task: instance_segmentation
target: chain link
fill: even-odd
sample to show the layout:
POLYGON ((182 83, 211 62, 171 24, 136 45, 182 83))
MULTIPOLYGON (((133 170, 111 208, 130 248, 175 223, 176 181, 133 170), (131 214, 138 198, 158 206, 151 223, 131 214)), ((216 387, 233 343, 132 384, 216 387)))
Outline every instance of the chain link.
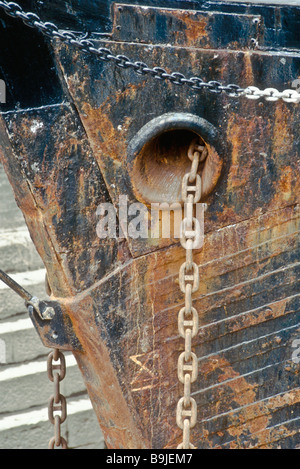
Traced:
POLYGON ((67 407, 65 398, 60 391, 60 382, 65 378, 66 372, 66 365, 65 358, 62 352, 55 348, 53 351, 49 353, 47 363, 47 371, 49 380, 54 383, 54 394, 50 397, 48 407, 48 416, 49 420, 54 426, 54 436, 49 443, 49 449, 61 448, 62 449, 68 449, 67 442, 61 435, 61 424, 64 423, 67 417, 67 407), (59 363, 55 365, 54 363, 59 361, 59 363), (57 414, 58 411, 61 414, 57 414))
POLYGON ((197 141, 193 141, 190 146, 188 152, 188 156, 192 163, 190 172, 185 174, 182 183, 182 197, 185 207, 185 217, 182 222, 181 227, 181 245, 186 251, 186 261, 181 265, 179 273, 179 286, 181 290, 185 295, 185 305, 180 311, 178 317, 178 328, 179 334, 185 341, 185 350, 180 355, 178 359, 178 379, 184 386, 184 395, 179 401, 177 405, 176 420, 178 427, 183 431, 182 442, 178 445, 177 449, 196 449, 190 440, 190 430, 196 425, 197 419, 197 407, 196 402, 191 396, 191 384, 196 381, 198 374, 198 363, 197 356, 192 351, 192 339, 197 336, 199 327, 199 322, 197 310, 192 305, 192 293, 196 292, 199 288, 199 269, 197 264, 193 260, 193 250, 198 248, 201 234, 199 221, 194 216, 195 204, 199 202, 201 197, 201 177, 198 173, 199 163, 207 157, 207 149, 198 144, 197 141))
POLYGON ((101 47, 99 49, 92 40, 84 38, 78 38, 78 34, 70 31, 62 31, 54 24, 50 22, 43 22, 37 14, 30 12, 24 12, 21 6, 14 2, 0 1, 0 7, 10 16, 14 18, 19 18, 28 26, 37 29, 43 34, 53 39, 58 39, 70 45, 77 46, 81 51, 96 55, 100 60, 114 62, 116 66, 125 69, 132 69, 136 74, 143 75, 149 75, 156 79, 169 81, 174 85, 181 86, 185 85, 192 89, 197 91, 206 90, 211 93, 216 94, 226 93, 228 97, 245 97, 251 100, 263 98, 267 101, 275 101, 282 100, 288 103, 300 103, 300 94, 295 90, 287 89, 281 92, 274 88, 269 88, 262 90, 253 86, 243 88, 235 84, 222 85, 220 82, 214 80, 206 82, 199 77, 194 77, 188 78, 181 73, 177 72, 168 73, 166 70, 160 67, 149 67, 146 63, 139 61, 133 61, 123 55, 114 55, 109 49, 101 47))

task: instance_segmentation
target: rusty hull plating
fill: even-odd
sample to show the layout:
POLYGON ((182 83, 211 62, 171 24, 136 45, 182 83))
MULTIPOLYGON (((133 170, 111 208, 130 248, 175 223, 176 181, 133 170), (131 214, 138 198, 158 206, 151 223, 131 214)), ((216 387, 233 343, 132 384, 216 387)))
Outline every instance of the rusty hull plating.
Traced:
MULTIPOLYGON (((177 314, 184 301, 177 282, 179 268, 186 254, 175 240, 100 240, 96 233, 96 209, 101 202, 118 203, 119 195, 126 194, 130 203, 144 200, 138 187, 140 166, 132 164, 139 152, 132 151, 138 134, 152 121, 166 114, 190 116, 208 123, 209 130, 189 128, 188 132, 199 134, 210 151, 216 178, 205 198, 207 205, 204 248, 195 256, 200 268, 200 289, 193 301, 200 315, 200 330, 193 349, 199 358, 199 377, 193 388, 198 408, 198 422, 193 432, 193 441, 201 448, 294 448, 298 444, 300 395, 297 366, 291 361, 293 340, 300 337, 298 272, 299 268, 299 119, 297 106, 282 102, 251 101, 175 87, 171 84, 135 75, 55 41, 48 46, 55 52, 45 56, 54 75, 46 103, 42 91, 37 102, 5 110, 0 119, 0 155, 35 244, 47 270, 52 299, 61 305, 60 324, 36 325, 45 345, 73 350, 109 448, 176 448, 181 434, 175 423, 176 405, 182 390, 177 378, 177 361, 183 345, 177 330, 177 314)), ((194 10, 174 9, 174 2, 160 2, 169 9, 151 7, 114 4, 111 36, 100 41, 115 52, 171 70, 182 70, 189 75, 223 82, 267 87, 272 84, 280 88, 299 76, 300 57, 282 21, 287 17, 287 8, 241 6, 213 5, 216 12, 201 10, 202 2, 194 10), (271 15, 283 35, 271 41, 271 15)), ((141 176, 149 186, 147 204, 165 189, 166 182, 149 171, 141 176)), ((175 181, 183 176, 176 160, 166 158, 166 164, 175 181)), ((162 128, 160 133, 187 130, 184 125, 162 128)), ((294 19, 298 8, 290 7, 290 18, 294 19)), ((184 148, 191 135, 181 135, 184 148)), ((48 50, 43 38, 35 38, 48 50)), ((21 28, 22 35, 35 33, 21 28)))

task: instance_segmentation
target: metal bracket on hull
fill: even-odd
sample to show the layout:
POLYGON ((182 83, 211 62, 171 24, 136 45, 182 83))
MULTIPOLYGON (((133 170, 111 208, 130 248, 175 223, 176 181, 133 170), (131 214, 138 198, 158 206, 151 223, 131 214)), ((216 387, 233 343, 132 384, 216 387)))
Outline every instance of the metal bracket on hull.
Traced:
POLYGON ((0 269, 0 278, 4 283, 24 300, 31 319, 39 335, 44 346, 51 348, 58 348, 64 350, 81 350, 81 347, 77 338, 74 333, 71 322, 66 313, 65 315, 62 308, 57 302, 49 301, 42 301, 28 292, 14 280, 0 269))

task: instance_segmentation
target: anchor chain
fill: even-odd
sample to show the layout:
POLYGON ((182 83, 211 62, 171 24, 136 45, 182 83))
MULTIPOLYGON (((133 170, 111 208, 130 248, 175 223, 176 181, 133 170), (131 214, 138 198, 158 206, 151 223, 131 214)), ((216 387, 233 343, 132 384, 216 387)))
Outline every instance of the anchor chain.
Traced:
MULTIPOLYGON (((58 39, 65 43, 76 47, 80 50, 97 56, 100 60, 113 63, 117 66, 124 69, 132 69, 136 74, 143 75, 149 75, 155 79, 168 81, 175 85, 181 86, 185 85, 196 91, 206 90, 211 93, 218 94, 225 93, 230 97, 240 97, 244 96, 251 100, 263 98, 267 101, 275 101, 282 100, 289 103, 300 103, 300 94, 294 89, 287 89, 281 92, 274 88, 267 88, 263 90, 253 86, 243 88, 235 84, 224 85, 217 81, 213 80, 206 82, 199 77, 194 77, 188 78, 181 73, 177 72, 168 73, 166 70, 160 67, 149 67, 146 63, 139 61, 133 61, 123 55, 115 55, 108 49, 102 47, 98 48, 96 43, 87 38, 88 34, 77 33, 65 30, 60 30, 57 25, 50 22, 43 22, 39 16, 32 12, 25 12, 18 3, 3 1, 0 0, 0 7, 8 15, 14 18, 19 18, 28 26, 37 29, 44 35, 54 39, 58 39)), ((102 36, 107 36, 103 33, 102 36)))
POLYGON ((54 426, 54 437, 50 439, 48 448, 51 449, 59 448, 64 449, 68 449, 67 442, 61 435, 61 426, 65 421, 67 417, 67 411, 66 398, 60 393, 60 382, 65 378, 66 372, 66 365, 65 358, 62 352, 57 349, 53 349, 53 351, 49 353, 47 363, 47 371, 49 380, 54 383, 54 394, 50 397, 48 407, 48 416, 49 420, 54 426), (59 364, 56 365, 52 362, 57 362, 59 360, 59 364), (60 411, 60 414, 56 413, 60 411))
POLYGON ((190 440, 190 430, 196 425, 197 419, 197 407, 195 399, 191 397, 191 384, 196 381, 198 374, 198 362, 196 354, 192 350, 192 340, 198 333, 199 325, 198 312, 192 305, 192 294, 196 292, 199 288, 199 270, 198 266, 193 259, 193 251, 199 247, 199 242, 201 234, 200 225, 198 220, 194 214, 195 208, 201 197, 201 176, 197 173, 199 165, 207 156, 207 149, 193 141, 188 152, 188 156, 192 163, 190 172, 185 174, 182 183, 182 199, 184 203, 185 211, 185 216, 181 225, 181 245, 186 251, 186 261, 181 265, 179 273, 179 285, 181 290, 185 295, 185 306, 180 310, 178 318, 178 329, 180 336, 185 340, 185 350, 180 355, 178 361, 178 379, 184 386, 184 395, 179 401, 177 405, 176 418, 177 425, 183 432, 182 442, 178 445, 177 449, 196 449, 190 440))
MULTIPOLYGON (((65 358, 62 352, 55 348, 48 356, 47 363, 47 371, 49 380, 54 383, 54 393, 50 398, 48 406, 48 415, 50 422, 54 425, 55 431, 55 436, 49 441, 49 449, 54 449, 55 446, 63 449, 67 449, 67 442, 61 435, 61 424, 65 421, 67 416, 66 401, 65 397, 60 393, 60 382, 65 378, 66 372, 66 365, 65 358), (54 414, 54 412, 57 412, 60 411, 62 415, 54 414), (54 365, 54 362, 59 361, 59 364, 54 365), (58 372, 53 372, 58 369, 58 372)), ((33 296, 14 280, 0 269, 0 281, 4 282, 8 287, 21 297, 24 301, 29 313, 32 314, 34 310, 43 321, 51 321, 55 315, 55 309, 46 302, 41 301, 36 297, 33 296)))

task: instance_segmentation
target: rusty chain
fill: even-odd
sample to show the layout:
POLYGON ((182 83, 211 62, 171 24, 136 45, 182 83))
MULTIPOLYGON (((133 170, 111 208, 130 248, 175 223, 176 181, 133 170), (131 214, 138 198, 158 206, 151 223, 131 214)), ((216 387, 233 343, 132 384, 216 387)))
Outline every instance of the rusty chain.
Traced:
MULTIPOLYGON (((64 355, 58 349, 54 349, 48 356, 47 363, 47 371, 49 380, 54 383, 54 394, 50 397, 48 407, 48 415, 50 422, 54 425, 55 431, 55 436, 49 441, 49 449, 54 449, 54 447, 60 447, 67 450, 67 442, 61 435, 61 425, 66 419, 67 413, 65 397, 60 393, 60 382, 65 378, 66 372, 66 364, 64 355), (60 411, 62 415, 54 414, 54 413, 60 411), (54 362, 59 361, 59 364, 54 365, 54 362)), ((32 314, 34 310, 42 320, 51 320, 55 316, 55 312, 54 308, 45 302, 41 302, 38 298, 33 296, 22 287, 4 272, 0 269, 0 280, 3 282, 24 300, 30 314, 32 314)))
POLYGON ((28 26, 37 29, 43 34, 53 39, 58 39, 70 45, 75 46, 82 51, 95 55, 102 61, 112 62, 119 67, 125 69, 132 69, 136 74, 143 75, 149 75, 155 79, 168 81, 175 85, 181 86, 185 85, 196 91, 206 90, 211 93, 218 94, 225 93, 230 97, 240 97, 244 96, 252 101, 261 98, 271 102, 281 99, 286 102, 291 103, 300 103, 300 94, 294 89, 287 89, 281 92, 274 88, 267 88, 263 90, 253 86, 243 88, 235 84, 224 85, 219 82, 214 80, 206 82, 199 77, 194 77, 188 78, 181 73, 177 72, 169 73, 164 69, 160 67, 149 67, 146 63, 139 61, 133 61, 123 55, 114 55, 109 49, 97 46, 92 40, 86 38, 86 33, 83 38, 82 34, 64 30, 60 30, 56 25, 50 22, 43 22, 39 16, 32 12, 25 12, 19 4, 12 2, 0 1, 0 7, 8 15, 14 18, 19 18, 28 26))
POLYGON ((53 351, 49 353, 47 363, 47 371, 49 380, 54 383, 54 394, 50 397, 48 407, 48 416, 49 420, 54 426, 54 437, 49 442, 49 449, 61 448, 62 449, 68 449, 67 442, 61 435, 61 424, 65 422, 67 415, 67 407, 65 398, 60 391, 60 382, 65 378, 66 372, 66 365, 65 358, 62 352, 57 349, 53 349, 53 351), (54 362, 58 362, 59 360, 59 364, 55 365, 54 362), (60 415, 56 413, 60 411, 60 415))
POLYGON ((193 141, 188 152, 188 156, 192 163, 190 172, 185 174, 182 183, 182 198, 185 208, 185 216, 181 225, 181 245, 186 251, 186 261, 181 265, 179 273, 179 285, 181 290, 185 295, 185 306, 180 310, 178 318, 178 326, 179 334, 185 341, 185 350, 180 355, 178 361, 178 379, 184 386, 184 395, 179 401, 177 405, 176 418, 177 425, 183 432, 182 442, 178 445, 177 449, 195 449, 194 445, 190 442, 190 430, 196 425, 197 419, 197 407, 196 402, 191 396, 191 384, 196 381, 198 374, 198 363, 196 354, 192 352, 192 339, 198 334, 199 322, 197 310, 192 305, 192 294, 196 292, 199 288, 199 269, 197 264, 193 260, 193 251, 200 246, 200 239, 201 233, 199 221, 194 215, 195 208, 201 197, 201 177, 198 173, 199 163, 203 161, 207 156, 207 149, 193 141))

